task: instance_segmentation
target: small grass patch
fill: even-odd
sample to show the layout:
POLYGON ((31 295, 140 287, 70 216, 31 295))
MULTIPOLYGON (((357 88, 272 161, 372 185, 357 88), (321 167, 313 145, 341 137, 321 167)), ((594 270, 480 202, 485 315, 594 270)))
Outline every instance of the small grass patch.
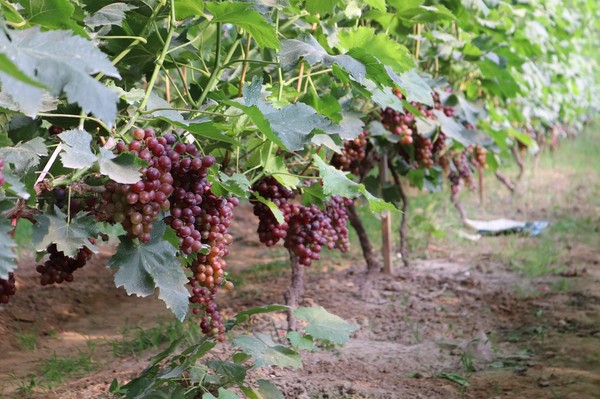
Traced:
POLYGON ((17 333, 16 335, 19 342, 20 347, 24 350, 28 351, 37 349, 38 341, 38 333, 37 329, 33 328, 26 331, 22 331, 17 333))
POLYGON ((176 320, 166 323, 159 320, 158 325, 148 328, 143 328, 139 326, 126 326, 121 331, 122 337, 118 340, 111 341, 114 357, 121 357, 139 354, 151 349, 157 349, 163 344, 174 341, 182 336, 186 336, 192 341, 201 337, 201 333, 197 324, 193 322, 180 322, 176 320))
POLYGON ((43 382, 43 384, 51 388, 63 383, 68 378, 77 375, 82 375, 90 372, 94 370, 94 363, 92 359, 94 348, 92 345, 88 345, 88 353, 80 351, 78 356, 70 357, 57 357, 55 353, 49 358, 43 361, 40 366, 41 375, 43 382))

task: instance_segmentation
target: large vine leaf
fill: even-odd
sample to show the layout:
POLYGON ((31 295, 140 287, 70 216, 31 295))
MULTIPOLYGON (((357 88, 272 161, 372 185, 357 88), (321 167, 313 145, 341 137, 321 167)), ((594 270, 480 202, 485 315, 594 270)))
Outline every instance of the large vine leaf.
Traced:
POLYGON ((342 47, 347 50, 357 48, 361 48, 368 52, 379 60, 383 64, 392 68, 395 72, 400 73, 405 72, 415 67, 415 62, 409 50, 383 33, 377 33, 373 28, 365 27, 360 27, 357 29, 342 30, 338 36, 342 47))
POLYGON ((312 66, 318 63, 322 63, 327 66, 331 66, 332 64, 336 64, 347 72, 359 83, 363 83, 367 73, 367 69, 364 64, 349 55, 329 55, 326 51, 311 34, 302 40, 293 39, 287 40, 281 42, 281 50, 279 53, 280 60, 283 68, 288 69, 294 66, 302 57, 308 64, 312 66))
POLYGON ((176 255, 178 249, 163 239, 166 227, 165 223, 157 222, 149 243, 142 245, 125 236, 121 236, 121 242, 115 255, 110 259, 109 267, 118 270, 114 278, 117 287, 123 286, 129 295, 135 295, 145 297, 153 294, 156 288, 160 289, 159 297, 179 320, 183 320, 187 313, 189 301, 189 293, 185 286, 187 278, 176 255))
POLYGON ((257 381, 259 385, 258 390, 250 387, 240 387, 241 391, 246 395, 248 399, 285 399, 282 392, 274 384, 266 380, 260 379, 257 381))
POLYGON ((319 172, 323 182, 323 192, 327 195, 336 195, 348 198, 356 198, 362 195, 368 200, 371 212, 380 213, 384 211, 390 211, 397 212, 398 210, 394 205, 372 195, 363 184, 357 183, 348 178, 347 174, 324 162, 316 153, 312 158, 315 165, 319 168, 319 172))
POLYGON ((240 397, 233 392, 224 388, 220 387, 218 390, 218 397, 216 397, 212 394, 209 392, 205 393, 202 397, 202 399, 241 399, 240 397))
POLYGON ((175 15, 178 20, 187 19, 185 18, 201 15, 204 9, 204 5, 203 1, 195 0, 174 0, 175 10, 175 15))
POLYGON ((418 74, 414 69, 399 75, 395 74, 388 66, 387 68, 388 74, 394 81, 399 86, 406 92, 406 100, 410 102, 418 102, 426 105, 433 106, 433 99, 431 93, 432 91, 430 87, 418 74))
POLYGON ((95 253, 97 252, 97 247, 89 242, 89 238, 97 236, 98 230, 94 219, 84 212, 80 212, 73 218, 69 221, 67 217, 59 208, 55 206, 52 213, 50 212, 36 216, 36 222, 33 226, 33 232, 32 237, 34 246, 37 251, 45 251, 47 247, 52 244, 56 244, 58 251, 62 251, 67 257, 74 257, 81 248, 85 246, 95 253))
POLYGON ((274 26, 265 20, 258 12, 254 10, 251 3, 231 2, 227 2, 219 3, 212 2, 206 3, 206 7, 213 16, 212 22, 231 23, 245 30, 253 36, 259 46, 279 49, 279 42, 277 38, 274 26))
POLYGON ((441 127, 442 132, 449 137, 465 146, 473 144, 465 135, 464 132, 465 128, 457 122, 452 118, 446 116, 442 111, 438 110, 434 110, 433 112, 436 118, 439 122, 441 127))
POLYGON ((253 358, 255 362, 255 367, 259 368, 267 366, 272 366, 301 368, 302 364, 300 355, 291 349, 281 345, 274 343, 270 337, 264 334, 256 334, 256 336, 241 335, 233 340, 234 345, 238 347, 245 353, 253 358))
POLYGON ((41 156, 45 156, 48 155, 47 148, 42 137, 37 137, 25 143, 19 143, 12 147, 8 147, 0 148, 0 158, 4 159, 5 162, 13 165, 15 173, 23 173, 27 170, 38 165, 41 156))
POLYGON ((333 124, 327 118, 319 114, 311 107, 303 103, 297 103, 286 106, 280 109, 276 109, 270 104, 266 102, 259 102, 258 107, 268 121, 272 130, 278 137, 287 149, 294 151, 303 149, 305 145, 309 142, 309 136, 315 129, 326 130, 333 124))
POLYGON ((18 67, 4 54, 0 54, 0 71, 24 83, 42 88, 45 87, 35 80, 31 78, 18 69, 18 67))
MULTIPOLYGON (((119 78, 119 73, 106 56, 91 42, 79 36, 73 36, 71 31, 56 30, 42 32, 38 26, 30 29, 15 31, 0 31, 0 53, 6 54, 9 58, 23 73, 47 87, 54 96, 64 92, 70 102, 77 103, 85 113, 92 113, 111 127, 116 116, 117 108, 118 94, 92 78, 89 74, 103 73, 108 76, 119 78)), ((0 71, 0 81, 3 91, 9 94, 26 115, 34 117, 39 111, 42 103, 43 90, 16 79, 0 71)))
POLYGON ((96 155, 91 150, 90 145, 93 137, 85 131, 77 129, 66 131, 58 135, 63 142, 62 148, 61 159, 64 166, 68 168, 78 169, 83 168, 88 168, 94 164, 97 160, 96 155))
POLYGON ((332 13, 336 4, 338 0, 306 0, 305 4, 306 10, 310 13, 314 15, 318 14, 322 15, 332 13))
POLYGON ((3 237, 0 240, 0 279, 8 279, 8 274, 16 269, 17 266, 16 261, 16 256, 14 252, 16 245, 12 237, 9 233, 12 229, 10 221, 4 218, 5 219, 0 219, 0 237, 3 237))
POLYGON ((133 154, 129 153, 124 153, 117 156, 110 151, 104 148, 100 148, 100 154, 98 161, 100 169, 100 173, 107 176, 118 183, 127 184, 133 184, 140 180, 140 169, 144 166, 141 160, 133 154))
POLYGON ((91 15, 85 18, 84 21, 88 26, 93 27, 111 25, 121 26, 122 22, 125 18, 125 12, 138 8, 136 7, 122 2, 118 2, 107 5, 91 15))
POLYGON ((43 26, 47 28, 54 29, 69 28, 79 33, 83 33, 83 31, 71 18, 74 12, 75 8, 69 0, 20 0, 19 4, 23 6, 22 12, 26 15, 29 23, 43 26))
POLYGON ((327 340, 341 345, 346 343, 350 339, 350 335, 356 330, 356 326, 349 323, 340 317, 326 311, 322 306, 317 307, 301 307, 294 310, 294 314, 298 319, 306 321, 308 324, 305 328, 306 332, 310 334, 313 338, 327 340))

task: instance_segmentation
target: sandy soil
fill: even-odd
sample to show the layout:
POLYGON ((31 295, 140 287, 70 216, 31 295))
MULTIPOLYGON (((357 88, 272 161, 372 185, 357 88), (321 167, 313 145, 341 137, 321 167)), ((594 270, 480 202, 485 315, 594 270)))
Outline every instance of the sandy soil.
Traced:
MULTIPOLYGON (((600 250, 595 239, 587 243, 570 242, 565 249, 571 272, 534 278, 525 277, 507 266, 507 262, 497 256, 498 238, 490 237, 464 248, 435 242, 430 245, 430 259, 415 261, 411 268, 405 269, 398 264, 392 276, 366 276, 359 256, 350 261, 336 258, 321 267, 309 269, 304 306, 320 305, 357 325, 358 329, 348 344, 337 350, 303 354, 303 370, 268 369, 261 372, 282 389, 288 398, 363 398, 384 399, 399 398, 446 399, 460 398, 587 399, 600 398, 600 250), (440 377, 440 373, 463 376, 470 384, 464 391, 456 383, 440 377), (464 367, 465 360, 471 360, 473 368, 470 372, 464 367), (569 283, 566 289, 555 289, 565 282, 569 283)), ((39 288, 32 258, 22 260, 18 276, 18 294, 9 305, 0 309, 0 354, 0 397, 61 398, 104 398, 113 377, 123 382, 143 369, 152 351, 136 357, 114 358, 109 341, 118 338, 123 325, 152 326, 160 316, 167 320, 171 317, 159 300, 130 297, 112 284, 111 273, 105 266, 112 249, 106 248, 94 261, 76 274, 74 284, 39 288), (96 343, 93 359, 95 371, 53 388, 35 387, 34 392, 19 396, 16 391, 30 373, 40 378, 40 364, 54 353, 58 356, 67 356, 86 350, 88 340, 96 343), (38 335, 36 350, 23 350, 18 334, 34 330, 38 335)), ((245 283, 232 294, 222 296, 222 307, 228 316, 247 307, 281 302, 290 271, 283 270, 275 276, 245 283)), ((255 223, 248 207, 241 207, 235 227, 238 238, 229 264, 232 273, 272 258, 275 253, 258 245, 254 233, 255 223)), ((558 214, 568 212, 589 216, 591 222, 600 225, 599 209, 566 200, 559 208, 533 199, 521 204, 517 212, 551 220, 558 214)), ((557 184, 555 175, 552 180, 538 179, 540 184, 557 184)), ((283 326, 283 316, 274 316, 274 324, 283 326)), ((220 351, 228 352, 228 343, 220 351)))

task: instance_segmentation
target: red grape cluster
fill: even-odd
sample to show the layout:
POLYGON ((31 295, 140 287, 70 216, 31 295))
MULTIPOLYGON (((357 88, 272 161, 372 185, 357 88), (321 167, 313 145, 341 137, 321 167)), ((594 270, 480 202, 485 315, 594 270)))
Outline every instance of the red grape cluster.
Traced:
POLYGON ((149 243, 153 229, 153 222, 157 220, 161 210, 168 210, 170 206, 169 197, 173 192, 173 177, 170 172, 174 163, 179 162, 181 155, 187 151, 187 146, 178 144, 172 147, 176 140, 175 135, 169 134, 157 138, 153 129, 136 129, 133 134, 135 139, 127 145, 123 142, 117 143, 117 152, 129 151, 135 154, 141 159, 147 162, 148 166, 141 169, 142 179, 134 184, 121 184, 109 179, 105 185, 106 190, 103 195, 104 202, 102 211, 108 216, 108 222, 121 223, 131 238, 137 238, 143 243, 149 243))
POLYGON ((1 186, 5 183, 5 179, 3 175, 2 170, 4 166, 4 160, 2 159, 0 159, 0 186, 1 186))
MULTIPOLYGON (((407 109, 404 109, 404 114, 389 108, 380 111, 381 123, 393 134, 401 136, 399 143, 400 143, 399 154, 408 164, 416 168, 422 166, 425 168, 431 168, 434 164, 434 156, 439 153, 444 149, 445 141, 441 134, 439 135, 435 146, 430 139, 421 136, 418 132, 416 116, 407 109), (408 151, 409 145, 413 145, 413 151, 408 151)), ((442 110, 446 116, 450 117, 454 115, 454 108, 442 104, 438 93, 434 92, 432 95, 434 102, 433 108, 422 104, 411 102, 411 106, 415 107, 422 114, 427 118, 431 119, 435 119, 434 110, 442 110)), ((401 100, 405 98, 400 91, 394 90, 396 96, 401 100)))
POLYGON ((209 191, 204 196, 200 207, 201 211, 196 219, 195 227, 200 233, 201 244, 209 246, 211 250, 206 254, 200 252, 190 266, 193 276, 189 279, 192 287, 192 295, 189 302, 200 305, 192 311, 198 315, 203 307, 204 313, 200 325, 203 332, 209 336, 213 336, 222 342, 225 338, 225 332, 224 321, 215 302, 216 288, 221 285, 225 284, 225 288, 230 290, 234 286, 229 282, 225 282, 224 275, 227 264, 224 258, 229 254, 229 247, 233 241, 233 236, 227 231, 233 219, 233 209, 240 203, 237 198, 226 199, 215 195, 209 191))
POLYGON ((415 161, 420 165, 422 165, 426 168, 430 168, 434 165, 433 158, 433 144, 430 139, 424 137, 420 135, 416 135, 414 143, 415 161))
POLYGON ((16 291, 16 284, 13 272, 8 274, 8 279, 0 279, 0 304, 7 304, 9 301, 11 296, 15 295, 16 291))
POLYGON ((331 165, 343 171, 348 171, 356 175, 358 175, 360 171, 360 165, 367 155, 367 139, 368 131, 365 131, 353 140, 349 140, 344 143, 344 149, 342 150, 342 154, 334 154, 331 161, 331 165))
POLYGON ((348 221, 347 207, 352 205, 353 201, 351 199, 338 196, 333 196, 330 201, 327 202, 325 212, 331 222, 331 231, 328 237, 328 241, 327 245, 329 249, 337 249, 345 253, 350 249, 350 244, 348 236, 347 219, 348 221))
MULTIPOLYGON (((173 179, 173 189, 171 215, 164 220, 175 230, 180 241, 179 246, 182 253, 186 255, 198 252, 203 246, 203 240, 206 241, 210 232, 210 220, 218 224, 219 212, 231 214, 231 209, 226 207, 227 200, 219 197, 217 203, 213 203, 216 197, 210 191, 211 185, 207 180, 208 170, 215 162, 215 158, 211 156, 203 157, 193 144, 184 145, 180 143, 175 146, 175 151, 185 156, 174 163, 172 171, 173 179), (210 213, 208 208, 212 206, 216 207, 210 213)), ((230 224, 226 226, 221 225, 221 231, 213 232, 213 235, 218 233, 222 234, 230 224)))
MULTIPOLYGON (((268 247, 272 246, 287 236, 288 222, 279 223, 268 206, 254 199, 250 201, 254 207, 254 213, 259 219, 259 223, 257 231, 260 241, 268 247)), ((255 183, 252 187, 252 191, 264 198, 270 200, 281 210, 284 215, 291 214, 291 204, 287 201, 294 198, 295 193, 281 185, 274 177, 267 177, 255 183)))
POLYGON ((452 195, 456 195, 460 189, 460 183, 462 180, 467 188, 472 189, 475 187, 475 183, 471 169, 468 160, 467 154, 466 150, 461 152, 457 153, 452 157, 452 161, 454 165, 454 169, 449 172, 448 178, 450 182, 452 195))
POLYGON ((443 153, 446 148, 446 136, 444 133, 440 132, 437 136, 437 137, 433 143, 433 147, 432 147, 431 151, 434 157, 438 157, 443 153))
POLYGON ((253 185, 253 190, 266 199, 271 200, 277 205, 283 214, 285 222, 279 224, 268 207, 256 200, 251 201, 254 205, 254 212, 259 218, 259 226, 258 231, 260 240, 268 246, 275 245, 280 239, 284 239, 284 246, 293 253, 299 257, 300 264, 309 267, 313 260, 319 260, 322 248, 326 246, 330 249, 338 249, 344 252, 349 248, 346 207, 350 203, 348 199, 334 196, 327 202, 324 211, 315 205, 305 206, 288 201, 294 197, 294 192, 283 187, 272 176, 261 180, 253 185))
POLYGON ((484 169, 487 168, 487 150, 477 144, 476 146, 468 148, 468 152, 472 154, 471 162, 476 168, 480 168, 484 169))
MULTIPOLYGON (((42 265, 37 266, 36 271, 41 274, 40 284, 43 286, 56 283, 59 284, 65 281, 68 282, 73 282, 73 275, 74 271, 84 266, 91 257, 93 253, 88 247, 82 247, 74 258, 69 257, 64 254, 64 252, 58 250, 55 244, 52 244, 46 249, 50 256, 48 260, 42 265)), ((94 244, 94 239, 89 239, 90 243, 94 244)))

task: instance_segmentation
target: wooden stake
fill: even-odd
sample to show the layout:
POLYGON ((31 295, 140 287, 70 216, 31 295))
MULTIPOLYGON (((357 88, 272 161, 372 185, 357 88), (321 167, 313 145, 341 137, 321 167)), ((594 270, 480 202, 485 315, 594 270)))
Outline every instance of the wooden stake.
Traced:
MULTIPOLYGON (((385 210, 382 215, 381 221, 382 229, 382 242, 383 272, 387 274, 392 274, 392 247, 393 249, 392 240, 392 236, 391 215, 389 211, 385 210)), ((381 187, 383 188, 387 181, 387 174, 388 170, 387 165, 387 154, 383 154, 380 166, 380 177, 381 187)))

